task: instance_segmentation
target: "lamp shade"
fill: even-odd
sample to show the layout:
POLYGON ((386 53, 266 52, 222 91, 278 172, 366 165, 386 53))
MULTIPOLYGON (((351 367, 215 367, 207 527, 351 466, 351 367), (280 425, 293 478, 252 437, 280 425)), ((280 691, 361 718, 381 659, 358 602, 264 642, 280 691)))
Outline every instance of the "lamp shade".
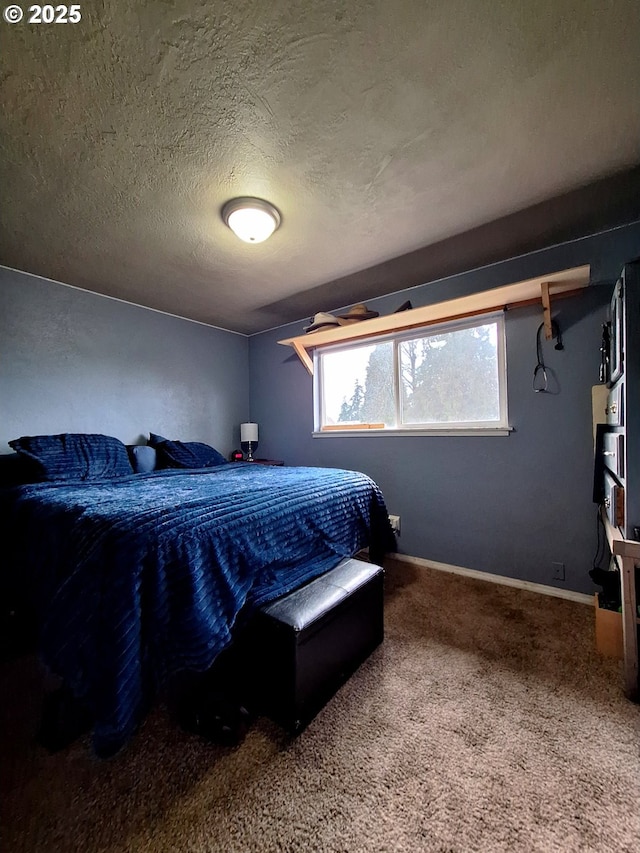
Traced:
POLYGON ((241 442, 249 442, 258 443, 258 424, 253 422, 248 422, 240 424, 241 434, 241 442))
POLYGON ((281 220, 280 212, 269 202, 256 198, 242 197, 227 202, 222 209, 222 218, 232 231, 242 240, 249 243, 259 243, 269 238, 274 231, 279 227, 281 220))

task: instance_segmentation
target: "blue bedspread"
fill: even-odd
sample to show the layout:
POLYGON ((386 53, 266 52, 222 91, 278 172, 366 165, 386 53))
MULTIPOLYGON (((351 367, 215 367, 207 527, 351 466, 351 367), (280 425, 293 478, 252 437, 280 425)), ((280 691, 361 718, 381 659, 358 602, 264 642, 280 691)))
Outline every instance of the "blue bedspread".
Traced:
POLYGON ((15 536, 15 571, 22 572, 34 598, 41 625, 40 651, 44 660, 88 706, 95 718, 94 743, 97 752, 106 753, 117 750, 136 728, 160 686, 170 674, 185 670, 204 671, 229 643, 238 614, 285 593, 336 565, 341 559, 368 545, 382 553, 395 547, 383 498, 377 485, 364 474, 338 469, 269 467, 242 463, 192 471, 170 470, 88 483, 70 482, 29 485, 13 489, 8 519, 15 536))

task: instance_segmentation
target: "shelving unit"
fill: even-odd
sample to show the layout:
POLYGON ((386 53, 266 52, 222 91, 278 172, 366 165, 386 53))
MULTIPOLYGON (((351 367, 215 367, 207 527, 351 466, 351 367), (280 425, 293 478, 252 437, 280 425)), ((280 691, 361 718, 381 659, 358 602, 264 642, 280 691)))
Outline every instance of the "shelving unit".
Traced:
POLYGON ((640 260, 625 265, 615 286, 611 302, 607 372, 608 393, 604 408, 597 419, 602 425, 602 441, 600 465, 602 472, 602 501, 601 512, 610 550, 620 572, 625 691, 628 697, 639 701, 638 666, 638 641, 640 626, 638 611, 638 583, 640 560, 640 260))
POLYGON ((602 516, 609 547, 619 566, 621 582, 624 678, 626 695, 632 700, 639 701, 638 636, 640 624, 637 608, 638 603, 635 579, 636 564, 640 561, 640 542, 624 539, 617 528, 612 526, 604 510, 602 516))

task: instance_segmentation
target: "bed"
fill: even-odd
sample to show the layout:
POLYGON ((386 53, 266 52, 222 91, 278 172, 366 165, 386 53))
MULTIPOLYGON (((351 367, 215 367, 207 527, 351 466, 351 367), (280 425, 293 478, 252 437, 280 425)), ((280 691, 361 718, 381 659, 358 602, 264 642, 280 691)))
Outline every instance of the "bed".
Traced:
POLYGON ((367 545, 378 559, 395 546, 381 490, 366 474, 341 469, 272 467, 245 463, 227 463, 221 458, 203 467, 175 467, 138 473, 122 464, 116 476, 68 476, 65 458, 57 461, 63 477, 2 488, 3 513, 11 531, 10 571, 27 593, 37 615, 40 656, 90 711, 94 723, 93 742, 98 754, 113 754, 129 739, 167 679, 174 673, 206 671, 255 608, 315 578, 367 545))

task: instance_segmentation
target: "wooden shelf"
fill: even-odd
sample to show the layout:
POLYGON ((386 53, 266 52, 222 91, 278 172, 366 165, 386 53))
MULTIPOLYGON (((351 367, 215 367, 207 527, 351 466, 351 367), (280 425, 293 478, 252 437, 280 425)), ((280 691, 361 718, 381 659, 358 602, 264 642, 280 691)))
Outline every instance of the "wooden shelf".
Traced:
POLYGON ((338 343, 344 343, 368 337, 374 337, 448 321, 470 317, 515 306, 548 302, 548 298, 574 295, 590 283, 590 266, 586 265, 465 296, 384 316, 281 340, 277 343, 293 348, 309 373, 313 375, 313 362, 309 353, 314 349, 338 343))
POLYGON ((628 557, 636 560, 640 560, 640 542, 637 541, 624 539, 618 529, 612 526, 605 512, 602 510, 602 516, 608 543, 612 554, 623 557, 628 557))

